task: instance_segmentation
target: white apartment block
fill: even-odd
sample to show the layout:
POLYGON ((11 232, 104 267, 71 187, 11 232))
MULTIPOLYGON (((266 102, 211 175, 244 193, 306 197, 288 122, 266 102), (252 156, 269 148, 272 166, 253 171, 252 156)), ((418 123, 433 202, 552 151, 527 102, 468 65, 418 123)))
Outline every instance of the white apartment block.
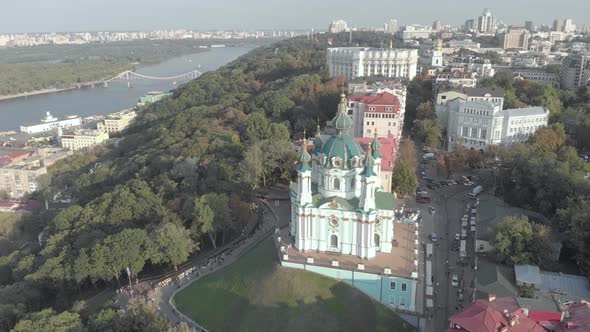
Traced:
POLYGON ((106 132, 98 130, 86 129, 82 130, 78 130, 70 134, 64 134, 60 136, 62 147, 71 149, 72 151, 87 150, 92 147, 100 144, 108 140, 110 135, 106 132))
POLYGON ((347 104, 348 111, 353 121, 352 133, 354 137, 374 137, 375 133, 380 137, 385 137, 394 136, 398 141, 402 134, 405 109, 405 98, 406 92, 405 87, 395 93, 385 92, 373 94, 359 95, 352 95, 348 97, 347 104))
POLYGON ((363 47, 340 47, 338 48, 328 48, 327 56, 327 60, 329 71, 331 77, 344 76, 349 80, 359 77, 369 77, 374 76, 394 78, 406 78, 410 80, 416 76, 418 59, 418 49, 373 48, 363 47))
POLYGON ((8 165, 0 167, 0 191, 6 192, 10 197, 17 198, 22 197, 37 190, 38 188, 37 178, 42 175, 47 174, 47 168, 37 163, 20 162, 16 164, 8 165))
POLYGON ((525 141, 540 128, 546 127, 548 123, 549 111, 543 107, 532 107, 502 110, 499 105, 488 101, 465 101, 458 98, 448 103, 449 112, 448 117, 448 149, 452 150, 456 144, 461 144, 468 148, 472 148, 484 150, 491 145, 507 144, 525 141))
POLYGON ((441 127, 446 128, 449 120, 449 107, 448 102, 453 100, 472 101, 487 101, 499 106, 500 111, 503 109, 504 97, 505 91, 500 88, 480 88, 462 87, 464 88, 445 89, 441 90, 436 94, 435 107, 435 111, 437 115, 437 118, 441 127))

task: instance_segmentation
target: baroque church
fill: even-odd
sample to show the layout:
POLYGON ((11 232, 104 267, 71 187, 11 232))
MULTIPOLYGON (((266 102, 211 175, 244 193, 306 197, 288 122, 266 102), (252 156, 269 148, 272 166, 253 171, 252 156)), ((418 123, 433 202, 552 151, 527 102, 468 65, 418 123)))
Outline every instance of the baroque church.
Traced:
POLYGON ((374 258, 378 252, 391 253, 394 236, 394 211, 395 197, 393 193, 385 192, 382 187, 380 174, 382 157, 379 152, 380 144, 376 135, 365 151, 352 135, 352 120, 347 113, 346 96, 342 94, 337 113, 331 123, 337 133, 322 141, 319 127, 313 142, 313 149, 310 154, 307 149, 307 140, 304 141, 297 170, 297 182, 292 184, 291 189, 292 217, 290 225, 290 234, 293 238, 296 249, 302 252, 308 251, 332 253, 355 256, 364 259, 374 258))

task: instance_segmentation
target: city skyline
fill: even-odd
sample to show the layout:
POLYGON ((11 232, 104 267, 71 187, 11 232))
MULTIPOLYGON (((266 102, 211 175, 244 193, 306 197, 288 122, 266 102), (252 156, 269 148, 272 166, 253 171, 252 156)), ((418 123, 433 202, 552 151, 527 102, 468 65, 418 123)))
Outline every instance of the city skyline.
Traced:
POLYGON ((258 29, 297 29, 314 28, 324 30, 333 19, 344 19, 353 27, 380 27, 391 18, 397 19, 401 25, 415 23, 429 25, 435 20, 440 20, 443 24, 462 25, 466 19, 478 17, 485 8, 490 8, 494 16, 506 24, 523 26, 525 20, 533 21, 535 25, 552 24, 554 18, 572 18, 575 23, 582 25, 590 24, 583 13, 590 12, 590 4, 572 0, 558 2, 548 1, 518 1, 500 0, 493 3, 460 0, 454 1, 452 11, 448 4, 431 0, 415 3, 397 1, 370 1, 363 3, 364 12, 361 19, 358 14, 358 3, 350 0, 313 2, 309 0, 275 2, 268 0, 256 0, 248 2, 245 16, 244 2, 229 0, 221 2, 194 3, 188 0, 170 0, 165 2, 152 0, 128 0, 122 1, 106 0, 81 6, 72 0, 56 0, 49 2, 34 0, 26 2, 6 3, 0 13, 0 33, 64 32, 85 31, 133 31, 151 29, 183 28, 200 30, 229 29, 247 30, 258 29))

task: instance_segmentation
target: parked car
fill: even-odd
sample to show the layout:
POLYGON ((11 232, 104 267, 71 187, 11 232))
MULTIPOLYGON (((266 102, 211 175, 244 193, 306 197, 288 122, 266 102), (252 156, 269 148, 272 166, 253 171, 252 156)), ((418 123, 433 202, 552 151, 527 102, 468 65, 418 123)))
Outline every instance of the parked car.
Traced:
POLYGON ((435 188, 434 184, 430 183, 429 183, 426 185, 429 189, 434 190, 435 188))
POLYGON ((455 240, 458 241, 460 240, 461 234, 460 233, 456 233, 455 236, 455 240))
POLYGON ((424 190, 425 189, 419 187, 416 192, 416 195, 427 195, 428 193, 428 192, 424 190))
POLYGON ((466 182, 464 182, 463 185, 466 186, 471 186, 475 184, 474 182, 468 181, 466 182))
POLYGON ((437 242, 437 234, 435 233, 431 233, 430 238, 431 236, 431 240, 434 242, 437 242))
POLYGON ((454 287, 458 287, 459 283, 459 279, 457 274, 453 274, 452 277, 452 286, 454 287))
POLYGON ((431 198, 428 196, 417 196, 416 198, 416 202, 419 203, 423 203, 430 204, 431 202, 431 198))
POLYGON ((429 206, 429 208, 430 214, 434 214, 436 211, 436 210, 433 206, 429 206))

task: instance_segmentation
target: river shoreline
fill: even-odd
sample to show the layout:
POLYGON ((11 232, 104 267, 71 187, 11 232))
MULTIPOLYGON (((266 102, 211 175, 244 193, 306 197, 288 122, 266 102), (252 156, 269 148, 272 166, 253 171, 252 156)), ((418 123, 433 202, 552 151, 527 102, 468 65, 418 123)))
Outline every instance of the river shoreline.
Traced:
MULTIPOLYGON (((78 88, 76 87, 71 87, 69 88, 63 88, 57 89, 57 88, 38 90, 26 93, 22 93, 10 95, 0 95, 0 101, 4 100, 8 100, 20 98, 25 98, 31 96, 41 95, 60 92, 68 91, 73 90, 78 88)), ((85 83, 80 83, 83 84, 85 83)))

